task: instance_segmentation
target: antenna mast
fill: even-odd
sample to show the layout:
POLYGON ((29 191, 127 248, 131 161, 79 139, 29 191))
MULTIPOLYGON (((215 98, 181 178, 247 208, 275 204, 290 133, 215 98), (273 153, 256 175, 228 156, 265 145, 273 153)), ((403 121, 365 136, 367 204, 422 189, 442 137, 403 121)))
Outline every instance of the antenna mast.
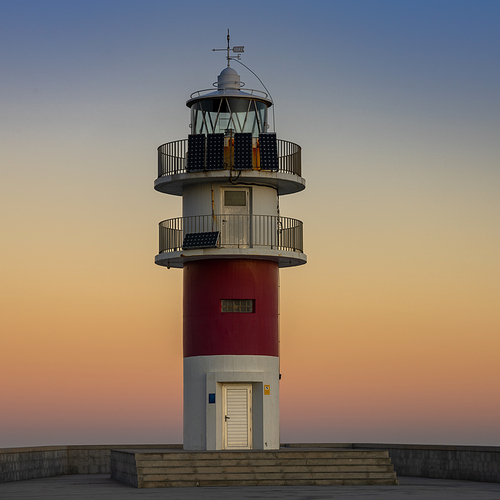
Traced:
POLYGON ((230 47, 230 33, 228 28, 227 41, 227 48, 223 49, 211 49, 214 51, 227 51, 227 65, 229 68, 230 64, 230 60, 232 59, 236 59, 240 60, 241 56, 240 54, 244 52, 244 46, 235 46, 231 48, 230 47), (239 54, 236 56, 230 56, 230 52, 231 50, 235 53, 239 54))

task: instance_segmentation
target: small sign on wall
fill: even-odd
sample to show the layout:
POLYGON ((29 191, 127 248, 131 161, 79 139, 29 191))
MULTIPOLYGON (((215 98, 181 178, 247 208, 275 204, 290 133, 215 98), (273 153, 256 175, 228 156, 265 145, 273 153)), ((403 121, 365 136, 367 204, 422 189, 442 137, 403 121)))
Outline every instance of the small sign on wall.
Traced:
POLYGON ((270 385, 264 385, 264 395, 270 395, 270 385))
POLYGON ((209 404, 214 404, 215 402, 215 393, 209 393, 209 399, 208 397, 209 401, 208 400, 209 404))

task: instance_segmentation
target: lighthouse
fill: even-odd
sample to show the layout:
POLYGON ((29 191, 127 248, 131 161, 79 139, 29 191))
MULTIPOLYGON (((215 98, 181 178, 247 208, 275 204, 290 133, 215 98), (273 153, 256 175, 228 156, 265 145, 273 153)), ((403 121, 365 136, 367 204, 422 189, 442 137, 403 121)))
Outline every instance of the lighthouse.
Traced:
POLYGON ((244 47, 231 47, 228 36, 227 57, 227 63, 211 89, 193 92, 185 104, 190 110, 190 129, 187 138, 165 143, 158 148, 158 176, 153 187, 160 193, 182 197, 182 216, 165 220, 159 223, 159 250, 154 263, 164 267, 183 269, 183 446, 185 450, 271 450, 279 448, 279 385, 280 377, 279 284, 280 268, 304 265, 307 259, 303 251, 303 225, 301 221, 287 217, 280 212, 280 197, 301 191, 306 187, 301 172, 301 149, 297 144, 278 138, 270 123, 273 102, 268 92, 247 89, 232 64, 244 47))

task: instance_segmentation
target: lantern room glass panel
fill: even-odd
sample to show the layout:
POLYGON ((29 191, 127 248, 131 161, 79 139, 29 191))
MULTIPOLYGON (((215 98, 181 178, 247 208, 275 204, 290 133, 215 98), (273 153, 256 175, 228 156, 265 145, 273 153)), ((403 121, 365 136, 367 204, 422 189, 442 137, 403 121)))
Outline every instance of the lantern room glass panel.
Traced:
POLYGON ((237 98, 228 98, 218 98, 201 100, 193 104, 191 108, 191 124, 192 134, 204 134, 223 133, 227 136, 237 133, 251 133, 253 137, 258 137, 259 133, 267 132, 267 107, 266 103, 255 99, 237 98))

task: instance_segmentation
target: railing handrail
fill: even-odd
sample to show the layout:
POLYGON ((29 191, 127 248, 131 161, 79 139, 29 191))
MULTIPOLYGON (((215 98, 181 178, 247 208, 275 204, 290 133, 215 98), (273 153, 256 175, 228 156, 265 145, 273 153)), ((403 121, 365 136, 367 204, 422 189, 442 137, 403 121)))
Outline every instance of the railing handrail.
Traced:
POLYGON ((182 250, 185 234, 219 231, 219 237, 216 248, 245 248, 266 247, 282 251, 303 252, 303 223, 299 220, 281 216, 261 215, 213 214, 215 215, 201 215, 186 217, 180 217, 164 220, 159 223, 160 241, 159 253, 172 252, 182 250))
MULTIPOLYGON (((188 173, 187 166, 188 139, 181 139, 162 144, 158 148, 158 178, 169 175, 188 173)), ((301 178, 301 147, 295 143, 277 138, 278 166, 278 172, 298 175, 301 178)), ((260 167, 253 165, 256 170, 260 170, 260 167)))
POLYGON ((235 90, 237 93, 237 89, 218 89, 210 88, 208 89, 204 89, 193 92, 190 96, 190 100, 196 97, 202 97, 208 93, 212 93, 217 92, 214 96, 220 95, 224 95, 230 97, 243 98, 251 96, 254 96, 258 98, 261 97, 268 99, 269 97, 267 93, 263 91, 255 89, 249 89, 245 88, 242 90, 242 94, 235 93, 235 90), (250 94, 247 96, 244 94, 250 94))

